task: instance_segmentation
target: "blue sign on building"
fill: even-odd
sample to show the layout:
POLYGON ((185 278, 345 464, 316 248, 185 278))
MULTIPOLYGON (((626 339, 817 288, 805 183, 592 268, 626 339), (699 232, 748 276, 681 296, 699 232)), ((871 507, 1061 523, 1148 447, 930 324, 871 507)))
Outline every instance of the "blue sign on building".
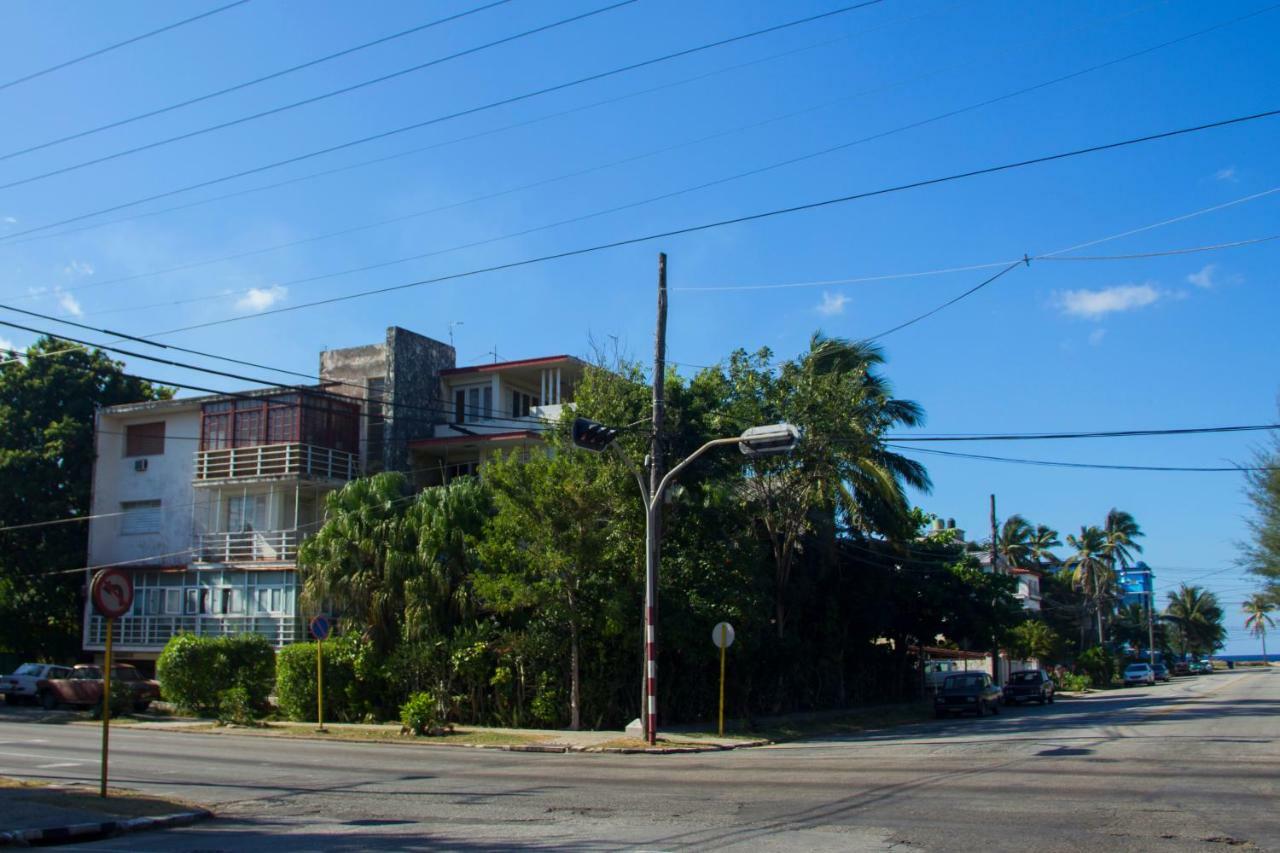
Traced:
POLYGON ((1121 594, 1121 604, 1126 607, 1135 604, 1146 606, 1153 591, 1153 573, 1150 567, 1140 561, 1134 565, 1126 568, 1122 567, 1117 569, 1117 585, 1121 594))

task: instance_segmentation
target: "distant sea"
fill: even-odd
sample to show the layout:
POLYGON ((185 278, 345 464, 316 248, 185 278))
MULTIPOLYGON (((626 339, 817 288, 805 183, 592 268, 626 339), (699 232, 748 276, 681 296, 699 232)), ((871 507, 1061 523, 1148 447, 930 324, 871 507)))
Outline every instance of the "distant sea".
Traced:
MULTIPOLYGON (((1214 660, 1244 662, 1249 662, 1253 661, 1260 662, 1264 659, 1262 654, 1228 655, 1216 654, 1212 656, 1214 660)), ((1273 654, 1269 652, 1267 659, 1271 662, 1275 663, 1280 662, 1280 653, 1273 654)))

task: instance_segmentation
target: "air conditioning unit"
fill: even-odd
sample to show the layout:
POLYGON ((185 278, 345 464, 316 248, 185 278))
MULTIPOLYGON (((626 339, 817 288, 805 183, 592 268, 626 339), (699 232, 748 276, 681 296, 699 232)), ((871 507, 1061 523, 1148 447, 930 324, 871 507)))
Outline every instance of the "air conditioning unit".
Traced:
POLYGON ((139 473, 148 471, 148 460, 144 458, 142 459, 138 459, 134 461, 134 470, 139 473))

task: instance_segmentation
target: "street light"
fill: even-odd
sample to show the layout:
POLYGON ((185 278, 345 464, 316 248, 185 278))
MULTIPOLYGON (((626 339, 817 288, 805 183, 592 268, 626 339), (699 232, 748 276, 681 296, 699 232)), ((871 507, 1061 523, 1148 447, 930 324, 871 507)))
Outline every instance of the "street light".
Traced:
POLYGON ((656 617, 659 529, 657 522, 662 496, 680 472, 706 452, 717 447, 736 443, 743 454, 752 459, 791 453, 799 443, 801 432, 795 425, 783 423, 749 428, 739 436, 709 440, 667 472, 651 495, 642 473, 625 455, 615 441, 618 431, 585 418, 575 418, 572 427, 572 440, 575 446, 595 452, 611 449, 632 469, 637 481, 645 508, 646 536, 646 571, 644 620, 645 628, 645 703, 642 715, 646 720, 646 737, 650 745, 656 744, 657 723, 656 700, 657 666, 656 641, 656 617))

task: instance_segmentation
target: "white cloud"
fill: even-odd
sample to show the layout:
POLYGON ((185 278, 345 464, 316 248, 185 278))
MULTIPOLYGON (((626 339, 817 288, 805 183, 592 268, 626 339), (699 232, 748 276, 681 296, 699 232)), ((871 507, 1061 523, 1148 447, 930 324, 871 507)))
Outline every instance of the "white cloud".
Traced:
POLYGON ((1160 299, 1162 294, 1150 282, 1139 285, 1129 284, 1096 290, 1069 290, 1056 295, 1058 307, 1067 314, 1090 319, 1097 319, 1111 313, 1133 310, 1151 305, 1160 299))
POLYGON ((61 291, 57 291, 57 296, 59 304, 66 313, 77 317, 82 316, 83 312, 82 308, 78 300, 73 294, 61 291))
POLYGON ((1215 285, 1214 277, 1217 266, 1214 264, 1207 264, 1198 272, 1190 274, 1186 277, 1187 282, 1200 288, 1207 289, 1211 288, 1215 285))
POLYGON ((1088 341, 1091 346, 1099 346, 1105 337, 1107 329, 1099 328, 1092 331, 1088 337, 1088 341))
POLYGON ((9 353, 4 351, 17 349, 12 341, 6 338, 0 337, 0 359, 11 357, 9 353))
POLYGON ((279 285, 274 285, 268 288, 251 288, 236 301, 235 305, 238 310, 250 312, 260 312, 268 309, 284 299, 287 295, 287 288, 279 285))
POLYGON ((69 276, 79 277, 90 276, 95 272, 94 268, 90 263, 73 259, 62 271, 69 276))
POLYGON ((1236 167, 1233 165, 1218 170, 1215 174, 1215 178, 1219 180, 1235 183, 1239 181, 1236 175, 1236 167))
POLYGON ((17 224, 19 220, 15 217, 11 216, 4 216, 1 221, 7 225, 12 225, 17 224))
POLYGON ((848 297, 844 294, 832 294, 824 291, 822 301, 816 308, 819 313, 828 316, 843 314, 845 306, 848 301, 848 297))

